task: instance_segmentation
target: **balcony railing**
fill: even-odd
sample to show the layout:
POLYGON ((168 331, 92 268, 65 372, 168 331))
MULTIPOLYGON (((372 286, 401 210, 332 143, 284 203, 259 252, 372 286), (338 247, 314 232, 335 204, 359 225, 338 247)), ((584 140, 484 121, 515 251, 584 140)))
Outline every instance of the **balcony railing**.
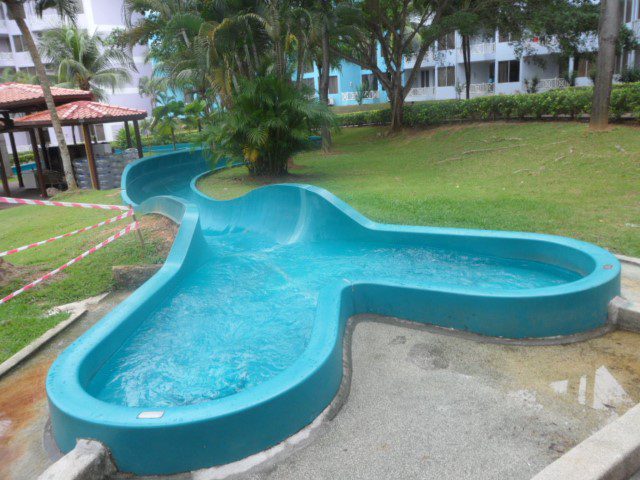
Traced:
MULTIPOLYGON (((358 92, 342 92, 342 101, 357 101, 358 92)), ((380 99, 380 92, 376 90, 374 91, 368 91, 364 92, 364 99, 380 99)))
POLYGON ((9 62, 13 62, 14 58, 13 53, 11 52, 0 52, 0 62, 4 62, 2 63, 9 62))
POLYGON ((488 42, 486 43, 478 43, 470 45, 470 52, 473 56, 473 54, 490 54, 495 53, 496 46, 494 42, 488 42))
POLYGON ((412 87, 408 93, 406 98, 407 100, 428 99, 434 99, 436 90, 435 87, 412 87))
POLYGON ((555 89, 560 89, 569 87, 569 83, 566 79, 562 78, 550 78, 548 79, 540 79, 538 86, 538 91, 542 92, 555 89))
POLYGON ((471 97, 475 97, 489 95, 493 94, 495 91, 495 83, 478 83, 476 84, 470 84, 469 92, 471 97))

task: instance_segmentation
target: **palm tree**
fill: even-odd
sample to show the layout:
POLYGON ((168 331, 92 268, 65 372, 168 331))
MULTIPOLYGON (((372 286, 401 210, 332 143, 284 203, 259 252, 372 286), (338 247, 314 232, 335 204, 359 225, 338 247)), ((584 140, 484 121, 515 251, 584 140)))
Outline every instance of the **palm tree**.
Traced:
POLYGON ((167 78, 158 77, 153 75, 149 77, 144 76, 139 79, 138 87, 139 95, 149 97, 151 101, 152 109, 157 106, 159 96, 167 90, 167 78))
MULTIPOLYGON (((56 110, 47 75, 34 39, 27 25, 23 0, 2 0, 6 5, 11 16, 20 30, 34 64, 37 76, 42 87, 44 98, 51 117, 51 121, 57 140, 65 174, 65 178, 69 189, 76 189, 77 185, 74 177, 69 153, 58 115, 56 110)), ((75 19, 78 10, 76 0, 36 0, 35 5, 37 14, 41 16, 44 9, 55 8, 63 18, 75 19)))
POLYGON ((58 65, 58 86, 92 91, 97 100, 106 100, 106 89, 115 90, 131 81, 130 71, 136 68, 129 53, 124 49, 107 44, 98 34, 85 31, 73 25, 64 25, 44 32, 39 42, 40 51, 49 62, 58 65))

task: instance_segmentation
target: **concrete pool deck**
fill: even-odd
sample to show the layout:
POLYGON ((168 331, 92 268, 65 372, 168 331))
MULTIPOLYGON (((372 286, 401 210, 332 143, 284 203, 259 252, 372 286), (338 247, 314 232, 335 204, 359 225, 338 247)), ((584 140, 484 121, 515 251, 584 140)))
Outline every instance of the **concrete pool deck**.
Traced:
MULTIPOLYGON (((279 454, 252 471, 234 476, 242 479, 427 478, 530 478, 569 450, 640 401, 640 334, 618 330, 588 341, 562 346, 520 346, 478 342, 456 335, 444 335, 425 326, 404 325, 382 317, 362 316, 354 330, 352 344, 352 379, 349 397, 333 420, 321 423, 302 443, 279 454)), ((48 418, 44 382, 49 365, 62 350, 128 294, 113 293, 26 362, 0 380, 0 479, 34 479, 52 463, 52 449, 43 434, 48 418)), ((624 294, 628 299, 640 294, 640 268, 624 265, 624 294)), ((212 469, 166 478, 199 480, 220 477, 221 470, 212 469)), ((112 478, 131 478, 120 474, 112 478)))

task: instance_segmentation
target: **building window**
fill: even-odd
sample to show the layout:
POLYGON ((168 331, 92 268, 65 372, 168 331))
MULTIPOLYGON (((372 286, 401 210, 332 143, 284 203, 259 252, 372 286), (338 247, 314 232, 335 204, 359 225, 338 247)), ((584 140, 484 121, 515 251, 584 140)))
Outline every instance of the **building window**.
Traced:
POLYGON ((12 52, 10 42, 8 36, 0 36, 0 52, 12 52))
POLYGON ((22 52, 27 51, 27 48, 22 36, 23 35, 14 35, 13 37, 13 41, 16 53, 17 52, 22 52))
POLYGON ((437 78, 438 76, 438 86, 441 87, 448 86, 450 87, 455 85, 455 67, 451 66, 447 67, 439 67, 437 71, 438 71, 437 78))
POLYGON ((560 57, 558 60, 558 75, 560 78, 564 78, 568 77, 569 73, 569 59, 566 57, 560 57))
POLYGON ((640 68, 640 48, 634 50, 634 66, 636 69, 640 68))
POLYGON ((338 77, 334 75, 329 77, 329 94, 337 94, 338 92, 338 77))
POLYGON ((28 73, 28 74, 32 76, 36 76, 37 75, 35 67, 20 67, 19 71, 28 73))
POLYGON ((425 88, 430 86, 430 74, 429 70, 421 70, 420 73, 419 85, 421 88, 425 88))
POLYGON ((451 32, 438 40, 438 51, 448 50, 456 48, 455 47, 455 32, 451 32))
POLYGON ((104 142, 106 139, 104 125, 102 124, 96 124, 94 125, 93 126, 93 133, 96 141, 99 142, 104 142))
POLYGON ((363 74, 361 77, 361 84, 364 85, 368 85, 368 90, 373 91, 377 91, 378 89, 378 79, 372 74, 363 74))
POLYGON ((578 62, 577 71, 577 76, 580 77, 588 77, 589 75, 590 63, 588 59, 584 58, 580 58, 578 62))
POLYGON ((519 82, 520 78, 520 62, 517 60, 513 60, 511 61, 503 61, 499 62, 498 69, 498 83, 506 83, 519 82))
POLYGON ((314 90, 315 90, 315 81, 313 77, 309 78, 304 78, 302 79, 302 83, 307 86, 314 90))
POLYGON ((626 5, 625 9, 624 22, 627 23, 632 21, 632 15, 633 1, 631 0, 626 0, 626 5))

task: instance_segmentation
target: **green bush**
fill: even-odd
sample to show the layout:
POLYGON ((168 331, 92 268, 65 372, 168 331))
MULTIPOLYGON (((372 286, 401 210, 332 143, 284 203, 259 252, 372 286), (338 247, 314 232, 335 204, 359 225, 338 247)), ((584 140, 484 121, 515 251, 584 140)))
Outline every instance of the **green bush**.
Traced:
MULTIPOLYGON (((589 87, 575 87, 555 90, 535 94, 499 95, 480 97, 468 100, 456 100, 434 101, 417 104, 405 105, 404 116, 405 125, 412 127, 441 124, 446 122, 518 119, 539 119, 543 117, 562 118, 573 118, 590 113, 593 89, 589 87)), ((633 115, 636 119, 640 119, 640 82, 614 86, 612 91, 610 115, 616 120, 627 114, 633 115)), ((364 111, 338 115, 338 120, 341 126, 382 125, 390 123, 390 109, 364 111)))
POLYGON ((309 98, 310 91, 298 88, 289 81, 272 74, 241 81, 232 96, 232 107, 227 110, 216 112, 212 122, 205 127, 205 133, 215 160, 243 158, 251 175, 279 175, 287 173, 289 159, 295 154, 309 148, 309 135, 323 128, 331 128, 335 126, 335 117, 326 104, 309 98))
MULTIPOLYGON (((173 139, 169 136, 154 134, 148 135, 141 135, 141 140, 144 147, 171 144, 173 139)), ((180 131, 176 132, 176 143, 199 143, 202 135, 196 131, 188 131, 180 131)), ((123 149, 127 148, 126 139, 126 133, 123 127, 122 129, 117 132, 116 140, 112 142, 112 147, 123 149)), ((129 126, 133 147, 135 147, 135 139, 133 127, 129 126)))
POLYGON ((20 164, 24 164, 29 163, 34 161, 34 156, 33 152, 19 152, 19 160, 20 164))

